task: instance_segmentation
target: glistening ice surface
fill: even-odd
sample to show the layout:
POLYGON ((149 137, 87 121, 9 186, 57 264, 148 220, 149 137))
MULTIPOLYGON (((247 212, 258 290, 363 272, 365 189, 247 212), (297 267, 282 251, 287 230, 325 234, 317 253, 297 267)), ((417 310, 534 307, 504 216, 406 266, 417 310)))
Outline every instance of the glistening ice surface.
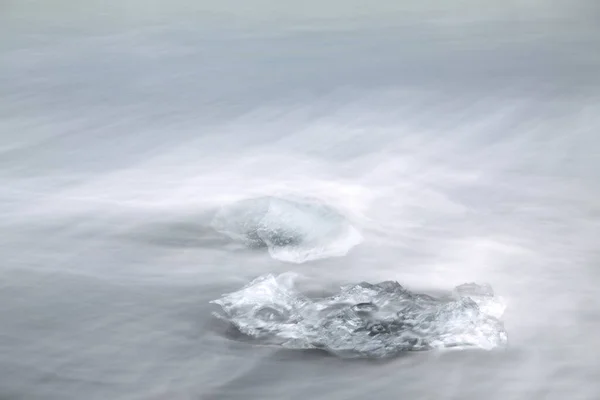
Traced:
POLYGON ((300 0, 1 0, 0 5, 0 400, 363 400, 367 399, 500 400, 600 400, 600 72, 599 0, 300 0), (220 308, 209 301, 237 292, 258 276, 298 273, 294 289, 316 303, 340 292, 340 286, 396 281, 412 293, 440 297, 466 282, 489 283, 506 304, 503 321, 509 345, 490 350, 409 351, 381 362, 351 360, 317 351, 300 351, 230 333, 229 324, 212 317, 220 308), (312 199, 343 216, 344 224, 326 223, 314 213, 290 211, 297 233, 316 228, 314 252, 288 253, 298 244, 255 248, 214 229, 214 216, 244 200, 260 199, 312 199), (318 245, 343 236, 324 234, 348 223, 363 237, 353 248, 341 240, 343 255, 304 259, 306 255, 322 255, 318 245))
POLYGON ((276 344, 293 349, 323 349, 341 357, 386 358, 407 351, 453 348, 472 348, 491 349, 507 345, 507 335, 499 318, 505 309, 502 301, 495 298, 491 287, 472 284, 461 285, 455 289, 453 297, 437 299, 429 295, 412 293, 396 282, 388 281, 375 284, 361 283, 342 287, 340 292, 330 297, 312 300, 295 290, 292 277, 267 275, 255 279, 241 290, 228 294, 212 302, 221 306, 226 315, 215 314, 231 323, 242 333, 265 343, 276 344))

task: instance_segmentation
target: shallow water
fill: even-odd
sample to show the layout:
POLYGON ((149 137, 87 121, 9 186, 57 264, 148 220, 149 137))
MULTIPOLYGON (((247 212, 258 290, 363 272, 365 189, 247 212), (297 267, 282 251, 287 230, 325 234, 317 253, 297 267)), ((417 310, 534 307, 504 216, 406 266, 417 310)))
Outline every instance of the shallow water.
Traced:
POLYGON ((4 399, 363 399, 371 396, 434 399, 597 399, 600 395, 600 364, 594 350, 600 345, 599 254, 600 147, 597 132, 600 126, 600 43, 596 5, 580 3, 482 6, 466 1, 441 10, 427 2, 418 6, 386 1, 366 8, 359 2, 303 2, 304 6, 262 1, 243 3, 125 2, 112 6, 91 1, 83 5, 58 0, 50 3, 8 2, 0 7, 0 395, 4 399), (342 360, 319 352, 304 352, 260 346, 237 336, 210 314, 219 308, 208 302, 238 289, 262 274, 300 273, 305 292, 334 293, 342 284, 394 280, 413 291, 436 293, 466 282, 488 282, 508 303, 503 319, 510 345, 505 351, 462 351, 409 354, 386 362, 342 360), (364 239, 345 256, 293 264, 272 258, 265 249, 249 249, 232 242, 210 227, 216 209, 244 198, 282 195, 307 196, 325 201, 345 215, 364 239))

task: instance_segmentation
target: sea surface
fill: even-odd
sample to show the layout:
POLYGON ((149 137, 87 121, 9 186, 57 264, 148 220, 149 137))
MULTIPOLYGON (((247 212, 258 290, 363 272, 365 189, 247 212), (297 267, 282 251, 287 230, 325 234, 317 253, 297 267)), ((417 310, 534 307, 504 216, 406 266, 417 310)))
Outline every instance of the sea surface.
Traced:
MULTIPOLYGON (((333 0, 292 2, 270 0, 224 1, 0 1, 0 400, 318 399, 595 400, 600 398, 600 84, 600 8, 595 1, 433 2, 333 0), (466 282, 488 283, 507 303, 502 319, 509 340, 504 349, 407 352, 387 360, 345 359, 331 354, 263 345, 235 334, 212 314, 220 308, 209 302, 236 291, 259 276, 296 273, 305 293, 335 293, 343 285, 394 280, 415 293, 442 293, 466 282), (214 228, 215 213, 240 200, 266 197, 309 197, 338 211, 360 236, 337 243, 337 253, 320 252, 320 241, 310 241, 310 258, 239 243, 214 228)), ((312 217, 299 223, 308 231, 322 232, 327 221, 312 217)))

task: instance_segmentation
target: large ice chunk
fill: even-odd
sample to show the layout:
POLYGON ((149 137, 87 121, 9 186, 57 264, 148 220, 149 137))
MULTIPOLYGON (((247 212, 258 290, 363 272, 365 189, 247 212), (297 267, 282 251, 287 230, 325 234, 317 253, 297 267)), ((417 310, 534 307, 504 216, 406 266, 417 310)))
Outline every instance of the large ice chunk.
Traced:
POLYGON ((311 299, 297 291, 288 275, 266 275, 256 279, 239 291, 227 294, 212 302, 221 306, 224 313, 215 315, 233 324, 240 332, 265 344, 274 344, 293 349, 322 349, 341 357, 385 358, 407 351, 453 348, 476 348, 489 350, 507 345, 507 335, 499 318, 505 308, 502 299, 495 297, 490 287, 468 284, 457 287, 451 296, 438 298, 423 294, 412 293, 396 282, 388 281, 376 284, 362 283, 342 287, 340 292, 328 298, 311 299))

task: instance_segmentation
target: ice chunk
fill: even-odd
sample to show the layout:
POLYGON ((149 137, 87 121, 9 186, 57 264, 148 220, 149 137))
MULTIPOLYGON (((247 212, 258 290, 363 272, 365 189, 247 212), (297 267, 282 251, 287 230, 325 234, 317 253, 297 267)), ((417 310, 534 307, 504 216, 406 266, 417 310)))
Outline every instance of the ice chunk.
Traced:
POLYGON ((284 261, 298 263, 319 259, 346 255, 350 249, 362 241, 362 236, 344 216, 331 207, 315 200, 299 199, 287 199, 275 197, 261 197, 240 201, 222 208, 217 212, 212 222, 212 228, 251 247, 267 247, 272 257, 284 261))
POLYGON ((362 283, 342 287, 339 293, 327 298, 311 299, 295 290, 293 282, 280 276, 267 275, 256 279, 239 291, 228 294, 212 302, 221 306, 224 313, 215 315, 233 324, 240 332, 264 343, 275 344, 294 349, 323 349, 341 357, 385 358, 407 351, 453 348, 470 348, 491 349, 507 345, 507 335, 498 315, 489 314, 473 297, 483 296, 488 306, 498 304, 487 308, 497 311, 503 308, 489 287, 472 284, 455 288, 454 297, 441 298, 410 292, 396 282, 389 281, 376 284, 362 283))

